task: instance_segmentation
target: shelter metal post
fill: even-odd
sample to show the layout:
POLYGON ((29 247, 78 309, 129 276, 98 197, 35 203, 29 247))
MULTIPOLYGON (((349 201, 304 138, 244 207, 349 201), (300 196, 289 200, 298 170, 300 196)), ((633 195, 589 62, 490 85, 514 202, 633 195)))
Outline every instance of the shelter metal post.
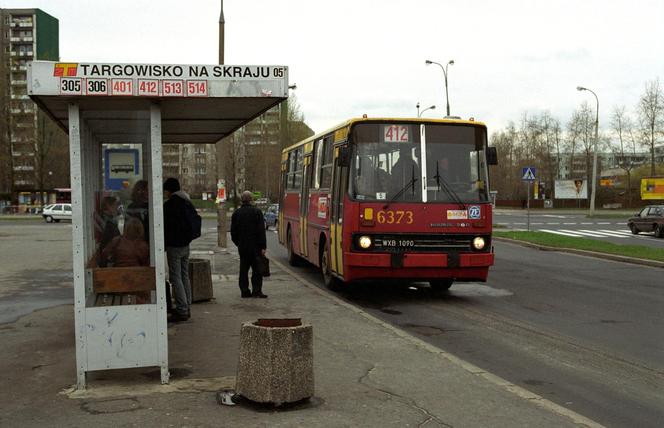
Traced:
POLYGON ((162 147, 161 120, 161 107, 156 103, 152 103, 150 107, 150 169, 151 175, 149 180, 150 186, 150 210, 151 238, 152 242, 151 249, 151 259, 155 267, 157 308, 158 354, 161 371, 161 381, 164 385, 169 382, 168 359, 168 344, 165 291, 165 248, 163 230, 163 206, 161 202, 163 198, 162 147))
POLYGON ((86 252, 83 225, 84 212, 83 207, 83 187, 82 182, 83 168, 81 148, 81 124, 79 107, 78 103, 70 103, 68 109, 70 152, 70 175, 72 194, 72 247, 75 317, 76 351, 77 383, 78 389, 84 389, 86 385, 86 357, 85 322, 85 306, 86 302, 84 265, 86 252))

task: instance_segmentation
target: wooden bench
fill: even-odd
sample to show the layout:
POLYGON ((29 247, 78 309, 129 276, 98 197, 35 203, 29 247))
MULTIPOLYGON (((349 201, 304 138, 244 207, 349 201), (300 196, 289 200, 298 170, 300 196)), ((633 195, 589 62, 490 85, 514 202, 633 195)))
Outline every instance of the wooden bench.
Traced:
POLYGON ((150 303, 151 297, 151 291, 155 289, 155 271, 154 267, 144 266, 130 267, 92 268, 93 291, 96 295, 95 302, 95 306, 106 306, 140 304, 145 303, 150 303))

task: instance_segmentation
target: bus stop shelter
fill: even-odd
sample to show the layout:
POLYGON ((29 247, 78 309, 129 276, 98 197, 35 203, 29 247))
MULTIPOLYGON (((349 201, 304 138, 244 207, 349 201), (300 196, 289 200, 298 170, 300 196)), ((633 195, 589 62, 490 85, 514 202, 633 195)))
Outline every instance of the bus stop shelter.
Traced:
POLYGON ((165 288, 166 272, 163 227, 162 144, 213 144, 288 97, 288 68, 283 66, 253 66, 91 63, 35 61, 28 64, 28 93, 41 109, 69 134, 72 205, 72 239, 77 381, 78 388, 86 388, 86 373, 90 371, 160 366, 162 383, 169 382, 167 321, 165 288), (117 144, 135 144, 141 147, 138 178, 148 181, 149 202, 147 206, 150 266, 120 267, 101 266, 96 263, 101 249, 99 227, 104 202, 114 193, 106 185, 104 163, 103 148, 117 144))

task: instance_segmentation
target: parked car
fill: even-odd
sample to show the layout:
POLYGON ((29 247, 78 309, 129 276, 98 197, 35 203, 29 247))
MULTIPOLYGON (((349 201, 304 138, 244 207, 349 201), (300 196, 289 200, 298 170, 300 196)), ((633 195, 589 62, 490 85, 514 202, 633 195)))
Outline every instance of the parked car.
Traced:
POLYGON ((645 207, 637 214, 633 217, 629 218, 628 223, 629 228, 633 234, 637 234, 640 232, 654 232, 655 236, 660 238, 664 238, 664 205, 650 205, 645 207))
POLYGON ((279 205, 273 204, 268 207, 264 214, 265 224, 265 229, 268 230, 270 226, 274 226, 276 228, 278 223, 279 205))
POLYGON ((55 222, 59 222, 64 219, 67 220, 72 220, 72 211, 71 204, 54 204, 44 207, 42 214, 42 216, 47 223, 55 222))

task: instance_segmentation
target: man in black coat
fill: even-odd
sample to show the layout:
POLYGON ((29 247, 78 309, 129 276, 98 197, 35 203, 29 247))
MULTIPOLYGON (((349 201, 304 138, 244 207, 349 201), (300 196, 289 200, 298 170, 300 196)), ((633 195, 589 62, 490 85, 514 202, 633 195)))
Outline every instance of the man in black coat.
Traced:
POLYGON ((191 226, 187 220, 186 214, 187 204, 191 204, 189 195, 180 189, 180 182, 174 178, 168 178, 163 185, 165 195, 168 199, 164 203, 163 207, 164 223, 164 237, 169 270, 169 279, 173 287, 173 292, 175 299, 175 311, 170 321, 186 321, 190 316, 190 306, 192 302, 191 288, 189 279, 188 268, 190 250, 189 245, 191 241, 191 226))
POLYGON ((266 246, 265 224, 262 211, 252 205, 252 194, 248 191, 244 191, 241 196, 242 206, 233 212, 231 224, 231 238, 233 242, 238 248, 240 259, 239 285, 241 292, 241 298, 251 297, 266 298, 267 296, 262 293, 262 284, 263 278, 258 265, 258 256, 265 256, 266 246), (252 286, 252 292, 250 292, 248 274, 249 268, 253 269, 252 270, 251 282, 252 286))

